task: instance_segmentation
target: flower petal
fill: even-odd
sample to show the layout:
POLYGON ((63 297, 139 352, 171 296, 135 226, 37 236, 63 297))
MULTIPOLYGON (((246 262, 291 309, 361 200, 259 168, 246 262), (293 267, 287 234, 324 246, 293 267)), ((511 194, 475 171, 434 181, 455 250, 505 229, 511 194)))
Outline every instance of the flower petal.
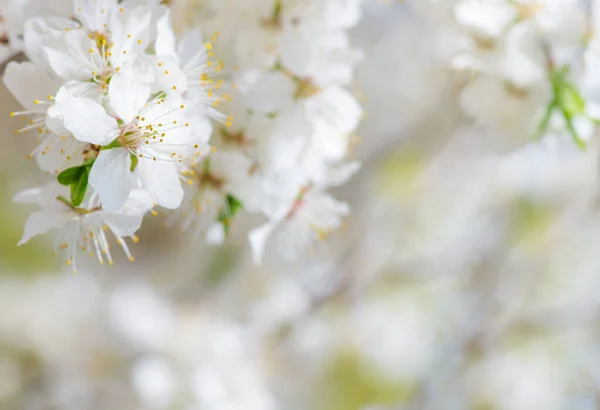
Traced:
POLYGON ((254 263, 258 265, 262 262, 265 246, 268 239, 279 224, 280 220, 273 220, 259 227, 252 230, 248 235, 249 242, 251 247, 253 258, 254 263))
POLYGON ((149 29, 152 15, 151 8, 146 6, 124 11, 124 12, 113 13, 110 23, 111 31, 111 38, 113 42, 112 52, 110 60, 114 67, 120 67, 131 56, 144 51, 148 45, 149 37, 149 29))
POLYGON ((71 30, 63 34, 60 43, 48 45, 44 48, 47 54, 49 63, 51 67, 58 75, 66 80, 72 80, 89 81, 93 76, 93 72, 102 72, 104 64, 101 56, 95 41, 89 38, 84 30, 71 30))
POLYGON ((74 137, 80 141, 104 146, 110 144, 118 135, 119 129, 117 120, 107 115, 103 107, 94 101, 88 98, 67 98, 58 104, 64 118, 64 126, 72 133, 74 137))
POLYGON ((108 212, 118 212, 127 200, 132 189, 135 188, 135 180, 133 174, 130 170, 131 162, 129 151, 123 148, 115 148, 101 151, 94 164, 90 173, 89 179, 89 183, 97 192, 101 198, 103 209, 108 212))
POLYGON ((168 162, 158 161, 154 161, 145 158, 140 160, 135 172, 142 184, 142 186, 159 205, 171 209, 179 208, 184 194, 179 177, 176 164, 168 162))
POLYGON ((150 85, 151 77, 148 76, 148 72, 151 72, 148 64, 145 61, 141 60, 135 64, 127 65, 127 68, 120 71, 113 75, 109 89, 109 96, 110 104, 115 114, 121 119, 127 123, 131 122, 137 114, 141 111, 142 107, 147 101, 150 94, 150 85))
POLYGON ((143 215, 133 215, 120 213, 104 212, 97 212, 89 216, 88 220, 92 222, 102 223, 108 225, 115 234, 122 237, 131 236, 140 228, 143 220, 143 215))
POLYGON ((30 62, 16 63, 18 62, 10 62, 6 67, 3 79, 5 85, 22 106, 28 109, 41 108, 33 102, 36 100, 46 100, 50 94, 54 96, 60 85, 60 83, 53 79, 40 67, 30 62))
POLYGON ((75 21, 60 17, 39 17, 26 20, 24 27, 24 49, 28 59, 34 63, 45 67, 49 67, 48 58, 44 48, 48 41, 55 40, 64 33, 66 29, 76 29, 78 25, 75 21))
POLYGON ((166 10, 163 16, 160 17, 157 23, 157 36, 155 44, 155 52, 157 56, 176 56, 176 45, 175 36, 172 28, 171 21, 170 10, 166 10))
POLYGON ((74 215, 66 206, 64 211, 44 210, 31 214, 25 226, 23 235, 21 239, 18 243, 18 247, 26 243, 33 237, 47 232, 52 229, 61 228, 69 222, 74 219, 74 215))

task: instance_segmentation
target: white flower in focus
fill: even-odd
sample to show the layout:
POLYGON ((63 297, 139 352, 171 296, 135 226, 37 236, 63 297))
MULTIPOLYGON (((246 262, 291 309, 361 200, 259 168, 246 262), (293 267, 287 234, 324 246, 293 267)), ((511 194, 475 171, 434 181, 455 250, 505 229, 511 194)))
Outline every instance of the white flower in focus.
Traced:
POLYGON ((101 146, 108 146, 114 143, 114 148, 101 150, 93 165, 89 179, 90 185, 98 191, 105 209, 113 211, 120 208, 132 190, 139 186, 148 192, 158 204, 167 208, 177 208, 182 201, 183 193, 180 182, 180 172, 185 169, 184 160, 192 160, 202 155, 206 145, 191 130, 183 101, 176 93, 161 94, 150 99, 150 87, 145 81, 143 66, 141 75, 138 69, 122 70, 113 76, 108 94, 110 103, 109 107, 115 116, 109 115, 101 105, 88 98, 73 97, 59 103, 65 126, 78 140, 101 146))
POLYGON ((40 44, 53 71, 66 81, 75 80, 95 87, 99 93, 106 92, 111 76, 121 68, 129 60, 142 54, 149 44, 152 8, 147 6, 132 8, 126 7, 128 1, 121 5, 113 0, 80 0, 75 2, 75 16, 82 25, 73 26, 73 21, 68 19, 42 18, 35 24, 27 24, 25 35, 31 37, 31 44, 40 44), (59 25, 63 25, 62 32, 56 32, 59 25), (37 30, 33 33, 35 26, 37 30))
POLYGON ((68 195, 68 188, 55 183, 51 183, 40 188, 36 188, 24 191, 15 196, 14 201, 24 204, 38 204, 42 209, 32 214, 27 221, 23 236, 18 245, 25 244, 33 237, 54 229, 61 230, 55 241, 54 249, 67 251, 66 264, 76 271, 76 255, 80 249, 96 255, 102 265, 105 258, 111 264, 113 263, 107 233, 112 234, 129 259, 134 260, 124 239, 131 236, 136 242, 135 232, 139 229, 144 215, 152 206, 151 200, 145 192, 139 190, 133 191, 119 212, 107 212, 103 210, 97 194, 89 190, 81 206, 77 207, 72 206, 67 199, 68 195))

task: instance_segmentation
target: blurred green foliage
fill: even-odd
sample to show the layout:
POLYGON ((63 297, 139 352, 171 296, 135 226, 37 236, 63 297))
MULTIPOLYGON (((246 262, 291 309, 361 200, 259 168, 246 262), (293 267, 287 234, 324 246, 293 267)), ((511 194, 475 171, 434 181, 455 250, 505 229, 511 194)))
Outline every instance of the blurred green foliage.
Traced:
POLYGON ((316 408, 320 410, 361 410, 366 406, 375 404, 388 405, 409 401, 416 391, 416 386, 389 380, 377 372, 370 366, 361 360, 359 356, 351 351, 347 351, 339 354, 333 361, 319 384, 318 391, 314 396, 321 399, 316 408))

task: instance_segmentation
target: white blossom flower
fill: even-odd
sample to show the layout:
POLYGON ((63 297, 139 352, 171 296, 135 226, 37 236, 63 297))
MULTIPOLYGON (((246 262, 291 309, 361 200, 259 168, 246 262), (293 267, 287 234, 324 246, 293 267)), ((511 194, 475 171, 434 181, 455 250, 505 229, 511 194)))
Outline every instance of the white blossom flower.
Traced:
POLYGON ((80 250, 89 251, 91 255, 95 254, 101 264, 106 260, 112 265, 113 261, 107 236, 108 231, 112 234, 129 259, 134 260, 124 239, 130 237, 137 241, 135 233, 141 225, 144 214, 152 207, 152 202, 145 192, 138 190, 132 191, 127 201, 118 212, 107 212, 102 208, 97 194, 91 190, 87 194, 81 206, 75 207, 66 199, 68 195, 68 188, 55 183, 50 183, 45 186, 24 191, 16 195, 14 199, 17 203, 39 205, 42 209, 32 214, 27 221, 23 236, 18 245, 25 244, 33 237, 54 229, 61 230, 56 238, 54 247, 55 251, 62 250, 66 252, 66 264, 76 272, 76 256, 80 250))
POLYGON ((179 172, 185 168, 184 160, 200 156, 206 145, 192 132, 183 101, 176 93, 163 94, 150 98, 150 86, 145 80, 145 67, 139 69, 123 70, 113 75, 109 91, 110 109, 115 115, 110 116, 101 105, 88 98, 75 97, 69 98, 59 104, 66 126, 78 140, 101 146, 108 146, 114 142, 116 147, 99 151, 90 174, 90 185, 98 191, 106 210, 117 210, 123 205, 131 190, 141 185, 159 205, 169 208, 177 208, 183 197, 179 172))
POLYGON ((275 211, 268 223, 251 231, 249 237, 255 263, 260 263, 263 255, 266 242, 269 237, 276 233, 278 250, 285 259, 296 260, 302 252, 317 241, 325 238, 334 230, 341 226, 343 218, 349 215, 350 209, 349 205, 336 200, 321 190, 334 186, 340 185, 347 181, 359 168, 359 163, 350 163, 331 171, 328 180, 318 186, 308 185, 300 189, 293 201, 275 211))

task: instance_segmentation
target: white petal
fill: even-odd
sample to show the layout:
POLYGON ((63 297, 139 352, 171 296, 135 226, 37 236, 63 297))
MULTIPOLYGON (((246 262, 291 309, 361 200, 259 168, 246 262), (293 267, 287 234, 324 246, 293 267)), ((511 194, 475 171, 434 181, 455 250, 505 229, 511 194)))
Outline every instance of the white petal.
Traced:
POLYGON ((30 62, 16 63, 18 62, 10 62, 6 67, 3 79, 5 85, 22 106, 28 109, 38 109, 42 107, 35 104, 33 100, 47 100, 49 95, 55 95, 60 83, 52 78, 40 67, 30 62))
POLYGON ((131 163, 130 153, 124 148, 115 148, 101 151, 92 168, 89 178, 89 183, 98 193, 102 202, 103 209, 108 212, 118 212, 127 200, 131 191, 135 186, 135 179, 132 172, 130 171, 131 163))
POLYGON ((267 72, 260 77, 255 85, 246 96, 246 100, 250 108, 261 113, 270 113, 283 110, 292 105, 296 86, 293 80, 282 72, 277 71, 275 72, 267 72))
POLYGON ((33 237, 45 233, 50 230, 62 227, 70 221, 74 219, 74 215, 65 205, 65 210, 60 212, 50 211, 41 211, 31 214, 25 226, 23 235, 21 239, 18 243, 18 247, 28 242, 33 237))
POLYGON ((340 186, 346 183, 361 167, 361 163, 357 161, 346 163, 335 167, 330 168, 325 182, 325 187, 340 186))
POLYGON ((198 30, 191 30, 184 35, 180 40, 177 50, 177 53, 181 67, 185 73, 188 69, 198 65, 202 61, 206 59, 206 54, 200 45, 203 44, 202 36, 198 30))
POLYGON ((75 15, 84 26, 91 31, 103 32, 104 29, 109 17, 118 5, 118 0, 73 0, 73 10, 75 15))
POLYGON ((252 230, 248 235, 249 242, 252 250, 253 260, 255 264, 260 264, 262 260, 264 253, 265 246, 268 239, 273 232, 279 224, 279 221, 272 221, 252 230))
POLYGON ((18 193, 13 197, 13 201, 17 203, 24 204, 36 203, 40 203, 41 199, 41 194, 42 190, 40 187, 36 187, 22 191, 18 193))
MULTIPOLYGON (((157 21, 157 36, 155 44, 155 52, 157 56, 176 56, 176 48, 175 36, 172 28, 170 12, 168 9, 163 16, 157 21)), ((197 46, 198 48, 201 43, 198 43, 197 46)))
POLYGON ((332 86, 322 91, 319 95, 305 101, 307 112, 310 116, 320 117, 323 122, 335 130, 343 134, 351 132, 357 127, 362 115, 362 108, 355 98, 346 90, 340 87, 332 86))
POLYGON ((66 29, 76 29, 78 25, 75 21, 69 19, 58 17, 40 17, 27 20, 24 27, 24 34, 25 52, 30 61, 45 67, 49 66, 47 56, 43 46, 49 41, 54 40, 64 33, 66 29))
POLYGON ((59 43, 50 45, 45 47, 49 63, 53 70, 58 75, 66 80, 75 80, 86 81, 91 80, 94 72, 101 72, 103 68, 103 63, 95 41, 89 38, 84 30, 71 30, 64 33, 59 43))
POLYGON ((112 55, 110 58, 111 63, 116 67, 120 67, 131 56, 137 53, 141 53, 147 48, 149 40, 149 28, 151 20, 151 7, 140 7, 122 12, 114 13, 111 20, 110 25, 112 31, 111 38, 113 42, 112 55))
POLYGON ((120 119, 127 123, 131 122, 140 111, 150 95, 150 88, 147 75, 147 68, 149 68, 146 63, 140 61, 139 63, 128 67, 113 75, 109 88, 109 98, 111 107, 120 119))
POLYGON ((141 158, 134 172, 141 182, 142 186, 159 205, 166 208, 173 209, 178 208, 182 201, 184 193, 179 177, 176 164, 159 160, 154 161, 148 158, 141 158))
POLYGON ((219 245, 223 244, 226 236, 224 227, 222 223, 215 223, 210 226, 206 233, 205 237, 208 244, 215 245, 219 245))
POLYGON ((107 224, 116 235, 124 237, 134 235, 141 225, 143 220, 143 215, 132 215, 120 213, 99 212, 94 214, 90 214, 89 220, 98 223, 107 224))
POLYGON ((67 98, 58 104, 64 117, 64 126, 80 141, 87 142, 103 146, 110 144, 118 135, 119 131, 117 120, 107 115, 103 107, 94 101, 88 98, 67 98))
POLYGON ((152 91, 155 92, 167 90, 175 91, 177 94, 181 94, 186 91, 188 78, 180 68, 177 61, 174 57, 164 56, 155 56, 153 66, 155 80, 152 91))
POLYGON ((154 201, 147 191, 140 189, 132 190, 128 199, 120 211, 120 212, 128 214, 137 215, 143 215, 149 211, 154 205, 154 201))

